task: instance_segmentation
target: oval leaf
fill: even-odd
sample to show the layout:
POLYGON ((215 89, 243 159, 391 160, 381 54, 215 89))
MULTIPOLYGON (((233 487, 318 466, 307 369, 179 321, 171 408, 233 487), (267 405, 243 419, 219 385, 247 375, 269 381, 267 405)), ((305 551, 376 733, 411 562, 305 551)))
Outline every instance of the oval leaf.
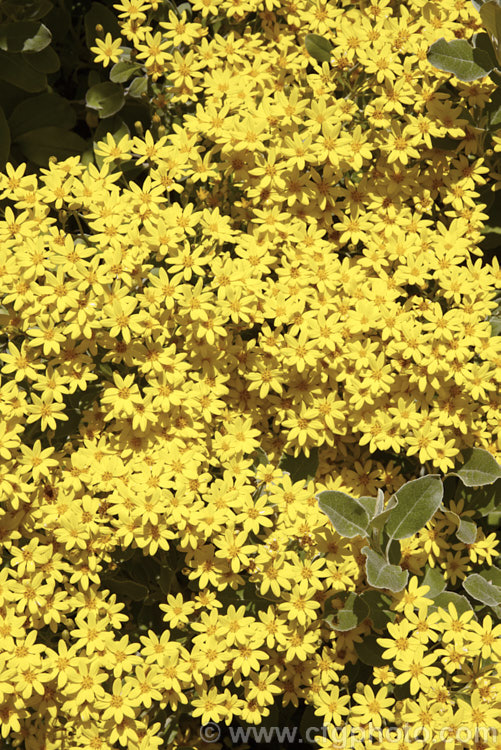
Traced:
POLYGON ((366 602, 354 592, 350 592, 345 600, 343 608, 337 611, 337 620, 332 623, 333 629, 341 632, 345 632, 358 626, 369 614, 369 608, 366 602))
POLYGON ((136 77, 131 83, 128 89, 128 93, 131 97, 138 98, 147 92, 148 84, 148 80, 147 76, 142 76, 140 77, 136 77))
POLYGON ((103 27, 101 35, 104 39, 106 33, 110 33, 114 39, 119 38, 121 33, 117 18, 113 12, 103 4, 97 2, 93 2, 90 9, 84 16, 85 35, 87 47, 94 46, 97 34, 96 29, 97 24, 103 27))
POLYGON ((375 667, 382 666, 387 662, 383 659, 382 655, 384 648, 377 643, 377 636, 372 635, 370 636, 364 636, 363 641, 359 643, 354 643, 355 650, 359 658, 364 664, 375 667))
POLYGON ((34 68, 40 72, 48 74, 56 72, 60 69, 60 61, 58 56, 52 47, 50 46, 40 52, 27 55, 23 53, 22 58, 34 68))
POLYGON ((21 0, 2 0, 2 9, 7 17, 9 14, 12 18, 19 10, 19 7, 22 3, 22 13, 23 19, 34 21, 38 20, 49 13, 53 6, 50 0, 21 0))
POLYGON ((499 49, 499 43, 501 40, 501 7, 493 0, 492 0, 483 4, 480 10, 480 14, 484 26, 490 35, 495 48, 499 49))
POLYGON ((429 587, 429 591, 426 593, 427 598, 433 599, 444 591, 446 584, 444 577, 440 569, 436 567, 433 568, 428 565, 425 572, 424 578, 420 581, 420 585, 425 585, 429 587))
POLYGON ((314 478, 318 467, 318 448, 311 448, 308 458, 302 450, 297 457, 285 454, 281 458, 279 464, 279 468, 288 473, 293 483, 303 480, 307 482, 314 478))
POLYGON ((97 110, 100 117, 105 118, 109 117, 117 113, 123 106, 125 102, 122 87, 118 84, 110 82, 103 82, 93 86, 87 91, 86 98, 86 103, 89 108, 97 110))
POLYGON ((404 484, 395 494, 398 503, 390 512, 385 528, 390 537, 394 539, 401 539, 409 537, 416 533, 425 526, 440 506, 443 496, 443 483, 437 475, 428 475, 404 484))
POLYGON ((461 518, 456 534, 457 538, 466 545, 470 545, 474 543, 476 539, 478 530, 477 526, 472 520, 466 519, 461 518))
POLYGON ((52 37, 50 30, 42 23, 33 21, 19 21, 19 22, 0 24, 0 49, 6 52, 21 53, 19 52, 32 53, 39 52, 50 44, 52 37))
POLYGON ((387 589, 396 593, 401 591, 407 583, 409 573, 399 566, 389 564, 383 556, 366 546, 362 549, 362 553, 366 556, 366 574, 368 583, 375 588, 387 589))
POLYGON ((448 42, 442 38, 430 46, 427 58, 430 63, 440 70, 454 74, 461 81, 470 82, 487 75, 497 66, 497 61, 491 58, 484 50, 473 48, 466 40, 458 39, 448 42))
POLYGON ((26 158, 41 166, 45 166, 48 162, 50 157, 53 156, 60 160, 66 159, 67 157, 82 153, 87 146, 86 141, 76 134, 58 127, 50 126, 30 131, 17 138, 16 142, 26 158))
POLYGON ((481 571, 479 574, 480 576, 489 582, 501 588, 501 569, 493 566, 484 571, 481 571))
POLYGON ((369 608, 369 616, 375 628, 380 630, 385 628, 388 622, 393 622, 398 614, 390 609, 392 603, 390 597, 379 590, 369 589, 360 595, 369 608))
POLYGON ((331 57, 332 50, 332 46, 328 40, 321 36, 316 34, 307 34, 305 38, 305 46, 309 54, 319 62, 329 62, 331 57))
MULTIPOLYGON (((459 615, 472 610, 471 604, 466 597, 455 592, 445 591, 434 598, 433 604, 429 606, 432 611, 436 611, 440 607, 447 611, 449 603, 451 603, 455 606, 456 610, 459 615)), ((427 595, 429 597, 429 591, 427 595)))
POLYGON ((0 50, 0 78, 17 87, 25 91, 32 93, 43 91, 47 86, 47 78, 45 74, 37 69, 27 62, 23 55, 6 53, 0 50))
POLYGON ((475 542, 477 534, 477 526, 470 518, 463 518, 454 512, 449 510, 442 505, 440 509, 445 515, 445 516, 455 524, 457 528, 456 533, 457 538, 465 544, 472 544, 475 542))
POLYGON ((377 512, 378 508, 378 498, 375 498, 367 496, 357 498, 357 500, 366 510, 368 514, 370 520, 373 519, 377 512))
POLYGON ((481 33, 474 34, 470 41, 475 48, 485 52, 490 59, 494 59, 496 56, 495 50, 490 37, 488 33, 483 32, 481 33))
POLYGON ((359 501, 344 493, 339 491, 326 491, 319 494, 318 499, 320 509, 326 514, 336 530, 342 536, 348 538, 353 538, 357 536, 366 537, 369 524, 369 516, 364 506, 359 501))
POLYGON ((389 499, 385 508, 382 503, 379 494, 378 499, 377 511, 371 522, 371 529, 381 530, 386 522, 392 510, 397 504, 397 500, 393 494, 389 499))
POLYGON ((472 488, 464 488, 461 483, 458 483, 458 488, 456 492, 456 499, 463 499, 465 503, 465 508, 477 510, 482 516, 487 516, 491 513, 496 511, 501 505, 501 480, 498 480, 491 484, 480 487, 472 488))
POLYGON ((136 72, 140 70, 140 66, 136 63, 128 61, 121 61, 113 65, 110 72, 110 81, 117 83, 123 83, 129 80, 136 72))
POLYGON ((76 115, 74 110, 67 100, 57 94, 45 93, 40 95, 28 98, 21 102, 14 110, 9 119, 9 123, 14 140, 19 136, 36 128, 51 126, 56 126, 69 130, 76 124, 76 115))
POLYGON ((501 588, 486 580, 481 576, 477 574, 470 574, 463 582, 463 587, 469 595, 487 605, 493 607, 501 604, 501 588))
POLYGON ((501 467, 496 460, 488 451, 478 448, 474 448, 463 452, 464 460, 463 465, 454 473, 459 476, 464 485, 469 487, 474 486, 479 486, 491 484, 501 478, 501 467))

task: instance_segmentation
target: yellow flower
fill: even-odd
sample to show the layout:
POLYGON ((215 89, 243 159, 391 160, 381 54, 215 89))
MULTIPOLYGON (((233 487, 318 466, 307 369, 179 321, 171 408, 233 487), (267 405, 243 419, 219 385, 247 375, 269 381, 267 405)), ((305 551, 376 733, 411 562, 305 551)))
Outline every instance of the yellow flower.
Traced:
POLYGON ((190 616, 195 611, 195 603, 191 601, 184 601, 182 594, 180 593, 175 596, 169 594, 167 597, 167 604, 160 604, 160 609, 165 612, 163 619, 166 622, 173 628, 188 624, 190 616))
POLYGON ((237 533, 235 529, 228 528, 222 537, 216 538, 215 542, 218 548, 215 554, 215 558, 222 558, 229 561, 231 568, 234 572, 238 572, 242 566, 246 566, 250 563, 248 555, 254 550, 254 545, 245 543, 247 539, 247 533, 244 531, 237 533))
POLYGON ((90 51, 95 53, 94 62, 98 63, 102 62, 103 66, 106 67, 111 63, 117 63, 120 59, 122 39, 114 39, 110 33, 107 33, 103 41, 102 39, 96 38, 94 47, 90 47, 90 51))
POLYGON ((336 686, 332 686, 329 691, 325 690, 321 690, 316 697, 315 702, 315 715, 323 718, 323 720, 338 726, 342 725, 344 720, 343 717, 347 716, 350 712, 346 705, 350 700, 350 695, 340 695, 340 689, 336 686))
POLYGON ((315 610, 320 607, 319 602, 313 599, 316 590, 312 588, 304 590, 301 586, 293 586, 292 591, 283 594, 284 601, 278 605, 278 609, 286 613, 288 620, 296 620, 300 625, 304 626, 310 623, 313 619, 315 615, 315 610))
POLYGON ((469 631, 467 637, 473 650, 480 653, 483 659, 488 659, 493 652, 497 658, 501 656, 501 624, 493 625, 493 621, 491 615, 486 615, 483 619, 482 623, 474 621, 468 622, 469 631))
POLYGON ((409 688, 412 695, 416 694, 420 690, 426 692, 431 677, 435 677, 441 673, 441 669, 435 665, 437 660, 436 653, 425 655, 425 651, 420 647, 415 647, 412 652, 400 655, 395 660, 394 667, 399 673, 395 680, 395 684, 404 684, 409 682, 409 688))
POLYGON ((217 687, 213 687, 208 690, 203 690, 198 696, 193 699, 192 704, 194 708, 192 715, 196 717, 201 716, 201 724, 206 724, 211 721, 217 722, 225 717, 227 710, 224 704, 225 700, 224 694, 218 693, 217 687))
POLYGON ((381 687, 376 694, 369 685, 365 685, 362 692, 355 692, 352 697, 358 705, 352 706, 351 713, 355 719, 362 724, 367 724, 371 723, 376 727, 381 727, 384 718, 388 721, 392 721, 394 717, 394 713, 391 709, 395 702, 393 698, 387 696, 387 688, 381 687))
POLYGON ((426 585, 420 586, 417 576, 412 576, 406 588, 402 593, 397 596, 399 600, 394 607, 396 612, 402 612, 407 617, 416 609, 433 605, 433 600, 426 597, 430 587, 426 585))

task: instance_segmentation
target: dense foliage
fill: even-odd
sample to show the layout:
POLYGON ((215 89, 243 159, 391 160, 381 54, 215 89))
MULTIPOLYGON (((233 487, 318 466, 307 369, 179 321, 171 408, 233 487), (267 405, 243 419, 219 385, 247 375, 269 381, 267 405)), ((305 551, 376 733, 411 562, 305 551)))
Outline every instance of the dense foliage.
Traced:
MULTIPOLYGON (((500 497, 501 351, 498 298, 501 274, 497 258, 483 256, 494 189, 501 185, 501 131, 496 126, 497 84, 489 77, 467 83, 433 67, 426 54, 436 40, 469 39, 483 27, 477 7, 465 0, 338 0, 194 0, 189 7, 125 0, 114 6, 120 31, 114 35, 99 24, 91 51, 109 79, 90 83, 84 100, 109 132, 85 158, 48 159, 38 171, 10 161, 0 177, 0 414, 0 543, 0 733, 6 744, 27 749, 201 747, 200 723, 327 727, 315 740, 322 748, 338 748, 333 732, 344 726, 429 728, 430 737, 402 740, 398 750, 450 749, 460 728, 469 730, 464 747, 493 750, 500 744, 474 735, 499 726, 501 658, 501 570, 496 567, 500 497), (120 117, 136 93, 151 116, 151 129, 120 117)), ((390 737, 374 737, 363 748, 395 748, 390 737)))

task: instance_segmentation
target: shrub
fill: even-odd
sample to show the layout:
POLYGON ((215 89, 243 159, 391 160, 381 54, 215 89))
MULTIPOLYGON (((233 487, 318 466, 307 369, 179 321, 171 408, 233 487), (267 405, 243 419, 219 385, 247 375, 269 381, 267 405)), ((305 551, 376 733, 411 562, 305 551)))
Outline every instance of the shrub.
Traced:
MULTIPOLYGON (((2 194, 0 453, 2 568, 0 573, 1 731, 4 741, 27 748, 200 747, 200 722, 311 726, 430 727, 432 747, 440 731, 462 726, 472 732, 497 725, 500 584, 495 531, 499 501, 500 345, 498 318, 499 262, 483 260, 481 246, 489 228, 489 203, 499 178, 498 135, 487 117, 497 89, 489 78, 466 84, 432 67, 426 52, 439 36, 469 38, 481 24, 476 8, 464 2, 286 2, 243 0, 196 0, 186 8, 125 0, 117 6, 122 52, 105 36, 94 52, 115 79, 130 70, 156 106, 150 130, 107 137, 95 148, 97 165, 74 157, 51 162, 36 175, 9 163, 0 179, 2 194), (402 526, 401 509, 414 506, 418 485, 418 525, 402 526), (383 579, 379 565, 392 568, 383 579)), ((96 112, 106 108, 108 87, 95 93, 96 112)), ((320 733, 317 745, 337 747, 320 733)), ((389 739, 364 747, 394 747, 389 739)))

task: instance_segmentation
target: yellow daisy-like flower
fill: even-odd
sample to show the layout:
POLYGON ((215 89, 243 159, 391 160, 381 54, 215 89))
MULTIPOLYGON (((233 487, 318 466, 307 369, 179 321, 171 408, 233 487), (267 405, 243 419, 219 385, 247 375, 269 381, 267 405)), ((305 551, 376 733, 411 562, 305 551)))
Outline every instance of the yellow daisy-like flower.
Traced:
POLYGON ((96 37, 95 44, 96 46, 90 48, 90 51, 95 53, 94 62, 103 64, 103 67, 107 67, 111 63, 117 63, 120 59, 122 40, 119 38, 115 40, 109 32, 105 36, 104 41, 96 37))

